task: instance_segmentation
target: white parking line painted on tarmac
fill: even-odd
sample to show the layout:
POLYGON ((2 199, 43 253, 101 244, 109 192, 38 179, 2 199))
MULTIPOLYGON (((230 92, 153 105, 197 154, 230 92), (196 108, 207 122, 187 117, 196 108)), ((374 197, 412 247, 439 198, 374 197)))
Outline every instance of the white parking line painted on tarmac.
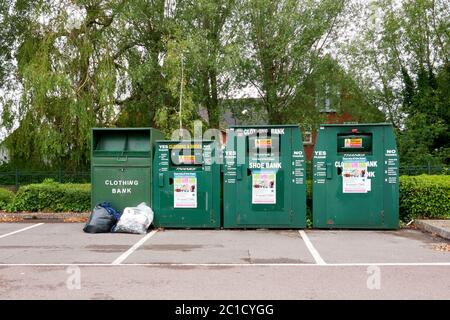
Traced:
POLYGON ((142 238, 129 249, 115 260, 112 263, 112 265, 119 265, 130 255, 136 250, 143 244, 151 237, 155 234, 156 234, 158 230, 154 230, 152 231, 142 238))
POLYGON ((0 239, 3 238, 8 237, 8 236, 16 234, 30 229, 43 225, 45 223, 39 223, 32 225, 28 227, 17 230, 13 232, 8 233, 3 235, 0 235, 0 239))
POLYGON ((307 263, 303 264, 299 263, 140 263, 120 264, 98 263, 53 263, 31 264, 22 264, 18 263, 8 264, 0 264, 0 267, 66 267, 70 266, 89 267, 113 267, 117 266, 122 267, 137 267, 141 266, 148 267, 208 267, 282 267, 361 267, 374 266, 372 265, 383 267, 395 266, 416 267, 438 267, 442 266, 446 267, 450 267, 450 262, 408 263, 337 263, 319 264, 307 263))
POLYGON ((299 230, 300 235, 305 243, 305 244, 313 257, 317 265, 326 265, 325 261, 322 258, 311 242, 306 234, 303 230, 299 230))

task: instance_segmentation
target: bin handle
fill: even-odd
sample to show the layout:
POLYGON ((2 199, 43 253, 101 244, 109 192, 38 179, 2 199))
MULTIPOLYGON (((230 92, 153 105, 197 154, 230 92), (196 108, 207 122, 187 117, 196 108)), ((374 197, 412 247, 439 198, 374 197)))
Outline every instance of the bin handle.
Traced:
POLYGON ((206 201, 205 206, 205 210, 208 211, 208 192, 206 192, 206 196, 205 199, 206 201))
POLYGON ((332 164, 330 163, 326 163, 326 178, 328 179, 332 179, 333 175, 332 164))
POLYGON ((158 177, 159 183, 159 187, 163 187, 164 185, 164 173, 159 173, 158 177))
POLYGON ((125 156, 125 158, 120 158, 120 156, 118 156, 117 159, 117 161, 124 162, 126 162, 128 160, 128 156, 125 156))
POLYGON ((237 165, 236 180, 242 180, 242 171, 243 165, 237 165))

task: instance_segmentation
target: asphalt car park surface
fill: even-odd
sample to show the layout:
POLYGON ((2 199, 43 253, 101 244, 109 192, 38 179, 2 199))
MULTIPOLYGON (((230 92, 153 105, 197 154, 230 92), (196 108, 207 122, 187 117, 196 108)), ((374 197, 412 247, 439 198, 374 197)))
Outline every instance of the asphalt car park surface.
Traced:
POLYGON ((7 299, 319 299, 450 299, 450 252, 441 249, 449 245, 448 241, 416 230, 404 229, 396 231, 342 230, 154 230, 145 235, 121 234, 87 234, 82 231, 83 223, 46 223, 42 224, 4 223, 0 225, 0 299, 7 299))

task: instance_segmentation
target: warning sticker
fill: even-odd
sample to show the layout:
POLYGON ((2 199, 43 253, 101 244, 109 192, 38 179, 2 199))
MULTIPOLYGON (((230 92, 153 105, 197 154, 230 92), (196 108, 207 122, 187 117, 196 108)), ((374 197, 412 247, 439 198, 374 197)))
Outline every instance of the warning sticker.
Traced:
POLYGON ((193 155, 180 155, 179 158, 179 163, 182 164, 194 164, 195 162, 195 156, 193 155))
POLYGON ((371 190, 371 182, 367 180, 368 175, 367 171, 368 163, 365 159, 344 159, 342 163, 343 169, 342 167, 343 187, 343 193, 366 193, 371 190))
POLYGON ((255 147, 258 148, 267 148, 272 146, 272 139, 255 139, 255 147))
POLYGON ((344 142, 344 147, 347 148, 362 148, 362 138, 346 138, 344 142))
POLYGON ((276 204, 276 171, 256 171, 252 173, 252 204, 276 204))
POLYGON ((197 179, 195 173, 174 173, 174 208, 197 208, 197 179))

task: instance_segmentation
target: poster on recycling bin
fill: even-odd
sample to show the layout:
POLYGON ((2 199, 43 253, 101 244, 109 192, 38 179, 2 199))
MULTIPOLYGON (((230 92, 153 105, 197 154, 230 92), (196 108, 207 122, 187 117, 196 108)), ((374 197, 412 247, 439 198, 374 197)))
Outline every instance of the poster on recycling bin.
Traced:
POLYGON ((252 204, 276 204, 276 171, 256 171, 252 173, 252 204))
POLYGON ((343 159, 342 166, 343 166, 342 170, 343 184, 342 182, 343 189, 343 193, 366 193, 370 190, 370 186, 367 175, 367 168, 368 164, 365 158, 359 159, 343 159))
POLYGON ((174 208, 197 208, 197 179, 195 173, 174 173, 174 208))

